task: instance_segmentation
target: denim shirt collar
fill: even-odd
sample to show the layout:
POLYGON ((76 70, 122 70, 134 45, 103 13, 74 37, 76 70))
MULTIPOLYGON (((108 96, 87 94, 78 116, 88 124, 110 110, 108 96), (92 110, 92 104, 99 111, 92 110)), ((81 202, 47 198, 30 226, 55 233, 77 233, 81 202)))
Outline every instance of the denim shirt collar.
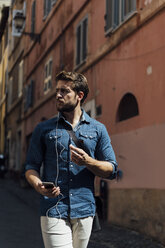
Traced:
MULTIPOLYGON (((82 110, 82 116, 79 123, 84 122, 86 122, 88 125, 90 123, 90 119, 91 119, 87 113, 86 113, 84 109, 80 109, 82 110)), ((63 116, 61 112, 59 112, 58 116, 58 120, 62 120, 66 121, 65 117, 63 116)))

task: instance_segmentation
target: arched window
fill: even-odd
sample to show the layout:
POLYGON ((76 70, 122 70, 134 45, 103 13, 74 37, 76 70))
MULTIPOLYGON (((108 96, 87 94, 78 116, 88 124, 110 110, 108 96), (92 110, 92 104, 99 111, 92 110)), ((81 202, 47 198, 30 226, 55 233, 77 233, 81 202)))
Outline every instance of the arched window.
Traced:
POLYGON ((118 108, 117 117, 117 121, 119 122, 133 117, 139 115, 139 113, 138 104, 136 99, 134 95, 130 93, 126 93, 128 94, 125 94, 121 100, 118 108))

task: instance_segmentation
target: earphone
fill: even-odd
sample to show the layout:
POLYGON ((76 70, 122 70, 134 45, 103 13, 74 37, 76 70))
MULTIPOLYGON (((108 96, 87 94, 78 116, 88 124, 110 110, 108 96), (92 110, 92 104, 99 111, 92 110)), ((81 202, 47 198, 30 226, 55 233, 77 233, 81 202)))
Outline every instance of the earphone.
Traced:
MULTIPOLYGON (((58 154, 57 143, 58 145, 57 134, 58 126, 59 116, 59 112, 58 114, 58 118, 56 128, 56 134, 55 149, 57 157, 56 162, 57 169, 57 173, 56 178, 54 184, 55 182, 55 187, 59 186, 58 185, 59 169, 59 165, 58 154)), ((49 211, 54 208, 56 208, 57 213, 59 214, 61 220, 61 214, 57 207, 59 202, 63 199, 64 195, 61 193, 60 192, 59 197, 60 195, 63 197, 59 198, 59 199, 55 205, 50 208, 46 211, 46 217, 49 217, 49 211)))

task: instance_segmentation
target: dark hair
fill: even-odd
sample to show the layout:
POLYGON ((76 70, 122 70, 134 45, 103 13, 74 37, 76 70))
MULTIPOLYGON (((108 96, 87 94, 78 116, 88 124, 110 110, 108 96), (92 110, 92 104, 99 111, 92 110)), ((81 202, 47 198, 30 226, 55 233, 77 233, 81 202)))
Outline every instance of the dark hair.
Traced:
POLYGON ((56 75, 56 82, 60 81, 58 80, 71 81, 73 83, 72 88, 72 89, 78 93, 80 91, 82 91, 84 94, 84 96, 82 100, 81 101, 82 104, 85 100, 89 92, 89 89, 86 77, 82 74, 81 73, 71 72, 61 71, 60 73, 56 75))

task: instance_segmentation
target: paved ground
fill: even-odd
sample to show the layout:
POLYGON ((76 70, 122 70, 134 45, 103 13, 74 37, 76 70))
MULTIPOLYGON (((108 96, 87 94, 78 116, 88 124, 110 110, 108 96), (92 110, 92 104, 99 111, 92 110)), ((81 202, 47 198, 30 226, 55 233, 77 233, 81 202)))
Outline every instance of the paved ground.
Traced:
POLYGON ((4 180, 0 180, 0 199, 1 197, 0 204, 0 248, 44 248, 40 232, 39 217, 35 209, 31 206, 27 204, 27 197, 29 193, 29 198, 30 200, 31 191, 21 191, 17 190, 17 185, 12 182, 4 180), (26 198, 26 200, 23 199, 26 198))
POLYGON ((126 229, 112 225, 105 223, 104 223, 102 231, 97 233, 93 233, 91 238, 90 243, 88 248, 163 248, 165 247, 160 244, 159 244, 144 236, 134 231, 126 229))
MULTIPOLYGON (((33 189, 29 188, 24 189, 20 187, 18 183, 12 180, 6 179, 0 179, 0 194, 1 198, 0 209, 0 248, 43 248, 43 245, 40 230, 38 211, 39 203, 39 196, 33 189)), ((104 222, 102 225, 102 230, 98 232, 92 234, 88 247, 89 248, 165 248, 165 247, 144 236, 136 232, 109 224, 104 222)))

